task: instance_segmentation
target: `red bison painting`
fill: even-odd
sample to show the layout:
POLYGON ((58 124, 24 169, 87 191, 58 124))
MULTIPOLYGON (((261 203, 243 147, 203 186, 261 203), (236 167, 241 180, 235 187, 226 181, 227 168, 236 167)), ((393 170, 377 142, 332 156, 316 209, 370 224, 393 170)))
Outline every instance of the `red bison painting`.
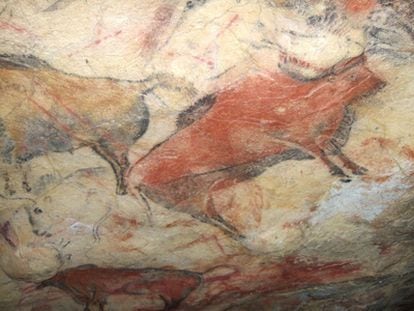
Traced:
POLYGON ((180 116, 178 123, 182 129, 133 165, 128 174, 129 185, 132 191, 143 193, 155 201, 162 203, 166 206, 198 216, 219 217, 214 209, 210 199, 214 191, 221 190, 258 174, 267 166, 274 163, 273 158, 291 156, 293 151, 298 151, 304 157, 311 156, 321 160, 332 174, 345 179, 350 178, 343 169, 329 159, 329 153, 336 154, 343 164, 344 168, 355 174, 364 174, 365 169, 356 164, 340 151, 347 138, 342 138, 342 143, 333 140, 346 118, 347 107, 357 98, 376 91, 385 83, 366 67, 364 55, 343 62, 334 67, 322 78, 308 81, 302 81, 281 73, 252 76, 230 87, 202 99, 180 116))
POLYGON ((84 310, 90 310, 90 306, 98 306, 100 310, 104 310, 107 298, 112 295, 143 295, 152 296, 163 300, 165 305, 163 310, 168 310, 176 308, 192 291, 199 287, 202 281, 201 274, 184 270, 175 270, 153 269, 149 268, 143 269, 130 269, 102 268, 92 265, 84 265, 59 272, 51 278, 42 282, 38 287, 40 289, 49 286, 53 286, 61 289, 71 296, 77 302, 84 305, 84 310))

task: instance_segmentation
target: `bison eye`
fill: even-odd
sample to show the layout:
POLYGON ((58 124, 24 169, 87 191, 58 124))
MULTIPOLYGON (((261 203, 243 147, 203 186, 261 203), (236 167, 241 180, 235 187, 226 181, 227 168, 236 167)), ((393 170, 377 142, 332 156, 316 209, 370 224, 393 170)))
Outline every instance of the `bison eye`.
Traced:
POLYGON ((34 208, 34 213, 37 214, 41 214, 43 212, 42 209, 38 208, 40 207, 35 207, 37 208, 34 208))

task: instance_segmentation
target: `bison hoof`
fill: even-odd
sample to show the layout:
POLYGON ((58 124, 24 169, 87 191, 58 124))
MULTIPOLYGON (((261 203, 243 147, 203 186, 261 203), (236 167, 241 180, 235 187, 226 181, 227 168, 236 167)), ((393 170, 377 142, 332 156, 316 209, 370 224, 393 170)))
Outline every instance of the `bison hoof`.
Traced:
POLYGON ((116 189, 116 194, 119 195, 126 195, 128 193, 127 190, 127 186, 124 184, 120 184, 122 185, 118 185, 116 189))
POLYGON ((343 170, 339 167, 335 165, 336 166, 332 166, 329 171, 332 174, 330 175, 336 176, 349 178, 349 176, 345 174, 343 170))
POLYGON ((369 170, 361 166, 357 166, 359 167, 354 167, 356 168, 352 169, 352 173, 355 175, 365 175, 368 171, 369 170))
POLYGON ((352 180, 351 179, 348 175, 347 176, 341 168, 335 165, 330 168, 330 171, 331 175, 340 177, 341 182, 348 183, 352 180))

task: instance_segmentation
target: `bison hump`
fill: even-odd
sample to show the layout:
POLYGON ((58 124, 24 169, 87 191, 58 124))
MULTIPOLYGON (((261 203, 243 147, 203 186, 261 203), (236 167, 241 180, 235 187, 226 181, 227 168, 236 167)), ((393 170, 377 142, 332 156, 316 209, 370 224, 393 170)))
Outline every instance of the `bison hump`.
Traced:
POLYGON ((196 121, 202 118, 214 104, 216 100, 216 96, 214 94, 210 94, 198 100, 191 106, 185 110, 180 113, 177 118, 176 124, 178 131, 190 125, 196 121))

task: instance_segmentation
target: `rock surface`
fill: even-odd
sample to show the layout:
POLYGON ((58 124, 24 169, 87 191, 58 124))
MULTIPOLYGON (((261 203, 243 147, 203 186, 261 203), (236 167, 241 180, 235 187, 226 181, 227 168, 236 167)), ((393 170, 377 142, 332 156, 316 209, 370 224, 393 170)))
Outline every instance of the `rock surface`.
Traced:
POLYGON ((413 133, 414 105, 414 7, 410 0, 383 1, 379 0, 255 0, 162 0, 128 1, 41 0, 37 1, 2 1, 0 10, 0 310, 412 310, 414 303, 414 138, 413 133))

